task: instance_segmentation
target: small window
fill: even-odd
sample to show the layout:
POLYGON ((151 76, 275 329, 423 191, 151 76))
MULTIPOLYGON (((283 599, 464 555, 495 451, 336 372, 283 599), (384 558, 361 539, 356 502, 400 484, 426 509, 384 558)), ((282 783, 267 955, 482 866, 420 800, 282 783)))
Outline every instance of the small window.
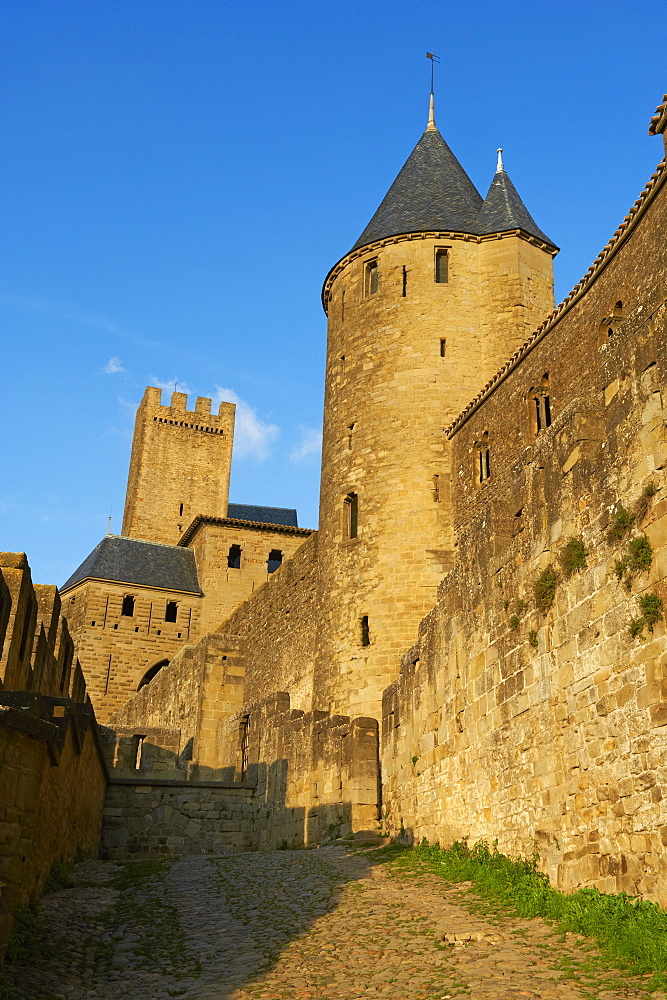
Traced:
POLYGON ((181 516, 182 517, 184 509, 184 506, 182 502, 179 506, 179 516, 181 516))
POLYGON ((274 549, 269 552, 267 563, 267 569, 269 574, 273 573, 281 566, 283 557, 281 550, 276 550, 274 549))
POLYGON ((367 262, 365 269, 365 295, 368 296, 375 294, 378 290, 378 263, 377 259, 367 262))
POLYGON ((239 730, 240 758, 240 764, 241 780, 244 780, 248 768, 249 756, 249 739, 250 719, 250 715, 246 715, 241 718, 239 730))
POLYGON ((443 357, 442 358, 446 357, 446 339, 442 338, 444 339, 440 339, 440 357, 443 357))
POLYGON ((407 297, 407 280, 408 274, 407 269, 405 265, 403 265, 402 272, 402 297, 407 297))
POLYGON ((432 488, 433 498, 434 502, 440 502, 441 498, 440 476, 441 475, 437 474, 433 476, 433 484, 432 488))
POLYGON ((534 431, 537 436, 544 430, 551 426, 552 421, 550 395, 549 394, 549 380, 548 373, 545 373, 541 380, 540 385, 532 389, 530 393, 533 402, 534 410, 534 431))
POLYGON ((475 446, 476 450, 477 475, 479 483, 483 483, 490 478, 491 473, 490 456, 490 450, 488 432, 485 432, 481 441, 477 442, 475 446))
POLYGON ((358 495, 355 493, 349 493, 344 501, 345 531, 345 538, 352 539, 357 537, 358 529, 358 495))
POLYGON ((438 249, 435 253, 435 283, 448 283, 448 251, 443 249, 438 249))
POLYGON ((127 595, 124 596, 122 601, 121 616, 132 617, 134 616, 135 604, 135 596, 127 595))
POLYGON ((166 605, 165 616, 165 622, 170 622, 175 623, 177 620, 178 604, 174 601, 168 601, 166 605))
POLYGON ((241 547, 236 544, 230 546, 228 554, 228 567, 231 568, 240 569, 241 563, 241 547))
POLYGON ((363 615, 360 620, 360 632, 361 646, 366 647, 370 645, 369 620, 368 615, 363 615))
POLYGON ((132 750, 131 769, 140 769, 142 756, 143 746, 146 736, 138 734, 132 737, 132 750))

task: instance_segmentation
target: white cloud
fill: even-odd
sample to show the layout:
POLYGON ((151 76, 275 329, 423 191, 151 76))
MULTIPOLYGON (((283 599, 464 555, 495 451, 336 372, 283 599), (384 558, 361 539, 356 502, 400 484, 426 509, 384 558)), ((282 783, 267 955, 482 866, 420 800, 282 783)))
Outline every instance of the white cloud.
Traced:
POLYGON ((172 392, 176 391, 187 394, 189 395, 192 391, 186 383, 173 379, 166 381, 161 381, 154 376, 150 376, 150 384, 151 386, 172 392))
POLYGON ((297 442, 290 453, 289 458, 292 463, 299 463, 311 455, 318 455, 321 453, 322 441, 322 433, 321 429, 312 428, 305 425, 299 425, 300 441, 297 442))
POLYGON ((105 366, 103 366, 102 371, 108 374, 113 374, 125 372, 127 370, 122 365, 121 360, 116 357, 111 357, 105 366))
POLYGON ((233 390, 216 385, 212 411, 216 411, 221 401, 236 403, 236 413, 234 443, 234 455, 239 458, 250 456, 260 461, 265 460, 268 456, 271 444, 279 437, 280 430, 277 425, 266 423, 261 420, 254 409, 233 390))

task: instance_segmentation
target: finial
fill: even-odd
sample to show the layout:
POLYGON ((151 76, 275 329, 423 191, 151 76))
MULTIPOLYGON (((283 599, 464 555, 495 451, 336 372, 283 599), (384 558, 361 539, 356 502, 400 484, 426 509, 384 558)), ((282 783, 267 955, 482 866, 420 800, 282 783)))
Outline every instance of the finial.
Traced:
POLYGON ((502 148, 498 148, 497 151, 498 156, 497 163, 496 172, 504 171, 504 167, 502 155, 502 148))
POLYGON ((429 117, 427 126, 427 130, 436 130, 436 125, 434 117, 434 96, 431 92, 430 96, 429 117))
POLYGON ((106 534, 108 537, 111 533, 111 528, 112 516, 111 513, 108 517, 108 522, 107 527, 106 534))
POLYGON ((430 96, 429 117, 427 126, 427 130, 437 130, 434 115, 434 64, 440 62, 440 58, 435 53, 435 46, 433 46, 434 52, 426 52, 426 56, 431 62, 431 81, 430 96))

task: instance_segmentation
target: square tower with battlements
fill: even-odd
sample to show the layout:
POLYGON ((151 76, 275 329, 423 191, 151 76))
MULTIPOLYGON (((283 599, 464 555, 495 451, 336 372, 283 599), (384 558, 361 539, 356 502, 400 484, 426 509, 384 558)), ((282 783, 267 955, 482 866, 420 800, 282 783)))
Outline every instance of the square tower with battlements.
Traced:
POLYGON ((162 390, 148 386, 137 412, 127 488, 122 534, 147 541, 177 544, 183 532, 197 515, 226 517, 227 510, 234 427, 235 404, 221 402, 217 415, 211 414, 211 399, 198 396, 194 411, 187 410, 187 393, 173 392, 170 405, 162 405, 162 390))

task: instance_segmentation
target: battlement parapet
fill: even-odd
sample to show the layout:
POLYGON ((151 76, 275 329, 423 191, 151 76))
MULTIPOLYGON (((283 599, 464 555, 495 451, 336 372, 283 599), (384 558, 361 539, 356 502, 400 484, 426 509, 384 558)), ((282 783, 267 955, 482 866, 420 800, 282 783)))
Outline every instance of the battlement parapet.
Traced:
POLYGON ((166 404, 162 403, 163 389, 154 387, 147 387, 140 405, 155 413, 156 417, 162 417, 162 422, 177 422, 179 426, 192 426, 192 422, 180 423, 184 416, 188 416, 195 422, 194 418, 206 418, 215 425, 221 416, 227 419, 235 413, 236 404, 225 401, 220 402, 217 415, 211 412, 212 404, 212 399, 208 397, 196 397, 195 406, 193 410, 188 409, 188 394, 176 391, 171 393, 170 402, 166 404))

